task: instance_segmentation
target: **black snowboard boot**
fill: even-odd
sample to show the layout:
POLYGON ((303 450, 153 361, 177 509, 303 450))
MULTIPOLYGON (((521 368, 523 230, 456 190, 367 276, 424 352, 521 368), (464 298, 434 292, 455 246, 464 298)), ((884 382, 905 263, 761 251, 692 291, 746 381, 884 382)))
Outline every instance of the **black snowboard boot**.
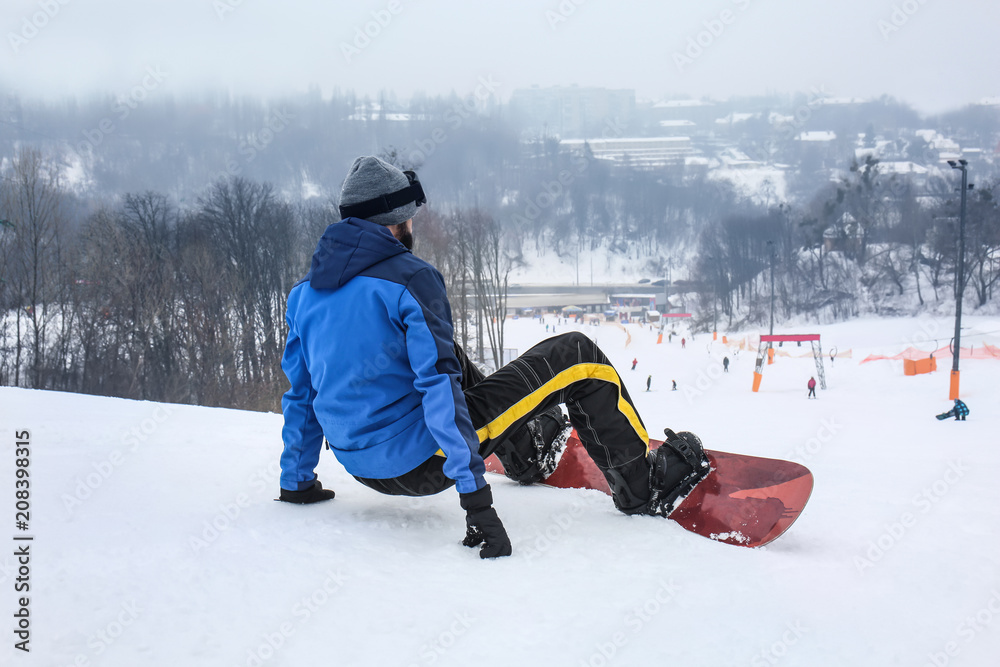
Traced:
POLYGON ((551 475, 555 469, 572 429, 561 408, 557 405, 531 420, 509 438, 509 442, 495 451, 503 466, 507 477, 524 485, 535 483, 551 475))
POLYGON ((701 441, 697 436, 689 432, 674 433, 671 429, 664 429, 665 441, 659 448, 650 453, 650 498, 646 509, 650 515, 668 516, 680 501, 684 497, 703 479, 707 476, 711 469, 701 441))

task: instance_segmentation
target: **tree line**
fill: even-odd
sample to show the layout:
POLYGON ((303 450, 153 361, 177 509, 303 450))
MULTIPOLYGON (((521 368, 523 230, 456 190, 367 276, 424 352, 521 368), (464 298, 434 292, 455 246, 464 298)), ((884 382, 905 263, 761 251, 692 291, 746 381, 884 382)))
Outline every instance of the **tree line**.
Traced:
MULTIPOLYGON (((883 171, 878 160, 870 157, 853 163, 837 181, 829 184, 802 206, 778 205, 764 210, 724 216, 709 222, 701 232, 694 271, 701 307, 700 326, 715 325, 740 328, 769 322, 772 300, 779 320, 806 313, 819 321, 841 320, 864 314, 889 315, 912 314, 923 308, 953 307, 956 296, 961 195, 947 181, 931 181, 920 188, 907 178, 883 171), (773 292, 770 281, 772 270, 775 277, 773 292)), ((964 301, 975 309, 995 303, 994 290, 1000 281, 1000 178, 985 178, 967 193, 964 301)))
MULTIPOLYGON (((673 288, 698 301, 697 326, 746 327, 768 322, 773 302, 778 320, 805 313, 824 321, 862 314, 912 313, 911 295, 928 308, 953 302, 957 254, 958 196, 952 182, 936 176, 921 183, 888 170, 872 155, 845 164, 835 182, 826 177, 810 196, 786 202, 738 192, 732 184, 681 164, 653 169, 608 164, 588 151, 569 153, 552 137, 518 143, 487 119, 471 115, 434 146, 388 145, 380 155, 403 168, 419 168, 432 202, 420 212, 416 251, 442 271, 451 296, 457 339, 476 358, 496 367, 506 362, 502 330, 510 271, 554 252, 568 259, 588 247, 631 258, 649 275, 686 274, 673 288)), ((296 189, 248 176, 239 169, 209 173, 197 194, 152 188, 109 193, 79 187, 64 154, 21 144, 0 159, 0 384, 212 405, 275 409, 285 383, 279 364, 285 336, 285 296, 307 269, 312 251, 325 226, 339 220, 334 192, 344 174, 323 176, 325 196, 304 197, 296 189)), ((997 179, 980 175, 968 199, 966 281, 971 306, 990 304, 1000 273, 1000 226, 997 179)), ((265 112, 245 122, 272 130, 250 137, 262 157, 277 133, 297 130, 268 123, 265 112)), ((300 163, 270 164, 279 173, 300 173, 300 163)), ((121 172, 130 162, 98 162, 121 172)))
MULTIPOLYGON (((64 189, 58 167, 34 148, 17 151, 0 187, 0 369, 0 384, 149 400, 256 409, 276 409, 288 383, 279 365, 287 332, 285 313, 287 293, 308 269, 314 247, 326 226, 340 219, 334 201, 291 204, 278 195, 272 185, 234 176, 220 178, 189 208, 182 209, 165 194, 152 191, 132 193, 85 207, 64 189)), ((456 340, 468 348, 502 350, 507 270, 506 249, 497 220, 480 210, 455 210, 445 215, 427 209, 416 249, 442 268, 455 304, 456 340)))
POLYGON ((60 176, 36 149, 18 151, 0 192, 0 215, 7 222, 0 238, 0 298, 4 315, 0 336, 0 380, 1 384, 205 405, 273 408, 285 382, 279 366, 285 335, 285 295, 308 265, 307 236, 334 218, 322 207, 295 207, 281 200, 270 186, 234 176, 215 182, 191 209, 182 211, 164 194, 151 191, 125 195, 83 214, 60 186, 60 176))

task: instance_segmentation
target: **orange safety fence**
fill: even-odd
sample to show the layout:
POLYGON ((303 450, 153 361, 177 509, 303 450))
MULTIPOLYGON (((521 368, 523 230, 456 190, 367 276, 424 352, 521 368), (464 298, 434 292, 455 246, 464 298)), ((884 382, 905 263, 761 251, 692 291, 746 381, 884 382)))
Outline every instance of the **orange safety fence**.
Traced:
POLYGON ((626 338, 625 347, 628 347, 632 342, 632 338, 630 333, 626 327, 616 322, 616 326, 622 330, 626 334, 626 338))
MULTIPOLYGON (((865 363, 878 360, 911 360, 926 359, 933 356, 952 357, 950 346, 944 346, 932 352, 923 351, 912 346, 895 355, 880 355, 876 354, 870 355, 859 363, 865 363)), ((960 359, 1000 359, 1000 347, 988 344, 978 346, 962 347, 960 351, 960 359)))

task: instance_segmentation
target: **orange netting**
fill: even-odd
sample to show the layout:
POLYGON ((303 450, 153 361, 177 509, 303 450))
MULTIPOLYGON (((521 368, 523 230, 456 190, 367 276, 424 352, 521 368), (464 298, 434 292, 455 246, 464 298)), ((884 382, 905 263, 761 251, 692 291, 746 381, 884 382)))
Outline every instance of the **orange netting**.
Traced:
MULTIPOLYGON (((952 354, 949 346, 944 346, 932 352, 922 351, 912 346, 895 355, 880 355, 876 354, 870 355, 859 363, 880 360, 912 360, 925 359, 931 356, 952 358, 952 354)), ((960 351, 960 359, 1000 359, 1000 347, 988 344, 978 346, 962 347, 960 351)))

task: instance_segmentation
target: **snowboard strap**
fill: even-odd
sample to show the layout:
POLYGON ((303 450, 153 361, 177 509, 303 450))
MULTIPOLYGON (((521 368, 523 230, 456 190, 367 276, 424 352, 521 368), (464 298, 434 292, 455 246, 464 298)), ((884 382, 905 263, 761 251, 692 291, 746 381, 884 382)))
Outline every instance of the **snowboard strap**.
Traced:
POLYGON ((693 470, 697 471, 703 466, 706 461, 703 456, 703 449, 696 450, 690 441, 686 438, 680 436, 667 427, 664 431, 665 439, 662 446, 667 446, 681 457, 693 470))
POLYGON ((663 488, 663 480, 653 479, 657 472, 656 466, 651 464, 651 494, 647 509, 648 514, 668 516, 693 489, 712 470, 699 439, 692 433, 684 432, 680 435, 668 428, 664 430, 665 439, 661 447, 665 447, 672 451, 686 464, 690 467, 689 472, 685 475, 669 489, 663 488))

